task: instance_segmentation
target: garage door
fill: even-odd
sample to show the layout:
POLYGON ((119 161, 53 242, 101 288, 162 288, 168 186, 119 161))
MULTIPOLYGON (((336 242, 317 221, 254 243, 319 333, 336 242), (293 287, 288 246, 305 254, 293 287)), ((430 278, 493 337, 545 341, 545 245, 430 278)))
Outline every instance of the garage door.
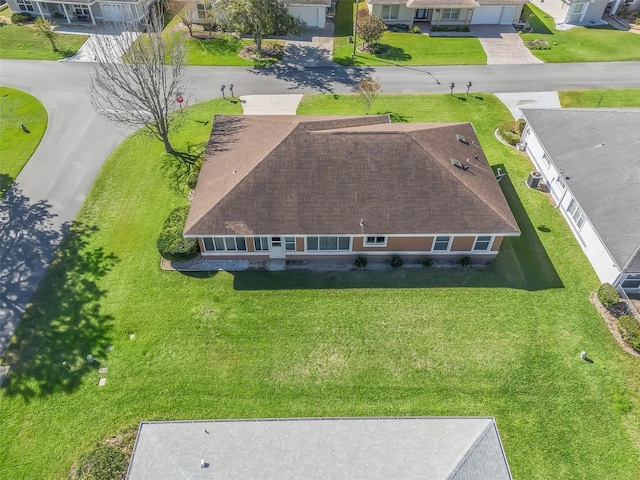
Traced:
POLYGON ((474 9, 471 24, 483 24, 496 25, 500 24, 505 25, 513 24, 516 6, 479 6, 474 9))
POLYGON ((100 7, 102 11, 102 17, 103 21, 108 22, 134 22, 138 20, 133 13, 130 5, 114 4, 104 3, 100 3, 100 7))
POLYGON ((312 6, 300 6, 292 5, 287 8, 289 12, 294 18, 299 18, 305 22, 309 27, 322 27, 325 25, 319 25, 320 14, 319 10, 324 10, 324 7, 312 6))

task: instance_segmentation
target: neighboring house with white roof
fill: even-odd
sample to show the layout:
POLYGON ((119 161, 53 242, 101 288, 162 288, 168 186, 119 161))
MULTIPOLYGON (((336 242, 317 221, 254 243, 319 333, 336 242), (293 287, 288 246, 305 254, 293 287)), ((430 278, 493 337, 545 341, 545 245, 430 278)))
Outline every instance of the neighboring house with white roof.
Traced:
POLYGON ((535 167, 542 175, 550 193, 601 281, 622 287, 628 293, 640 293, 640 134, 640 109, 601 109, 522 109, 523 115, 527 122, 521 140, 535 167))
POLYGON ((266 480, 345 480, 358 479, 377 480, 400 479, 449 480, 511 480, 511 474, 494 418, 488 417, 379 417, 375 418, 309 418, 147 422, 140 424, 126 479, 131 480, 173 480, 177 478, 223 480, 261 479, 266 480))
POLYGON ((371 15, 380 17, 388 24, 401 23, 413 24, 428 23, 435 26, 446 25, 459 26, 483 24, 510 25, 519 22, 523 6, 530 0, 377 0, 367 0, 367 5, 371 15))
POLYGON ((147 13, 152 0, 121 0, 117 1, 109 0, 73 0, 69 1, 61 0, 50 1, 46 0, 8 0, 9 9, 14 13, 23 12, 53 20, 57 23, 86 25, 90 24, 94 25, 98 22, 102 22, 143 21, 147 13))

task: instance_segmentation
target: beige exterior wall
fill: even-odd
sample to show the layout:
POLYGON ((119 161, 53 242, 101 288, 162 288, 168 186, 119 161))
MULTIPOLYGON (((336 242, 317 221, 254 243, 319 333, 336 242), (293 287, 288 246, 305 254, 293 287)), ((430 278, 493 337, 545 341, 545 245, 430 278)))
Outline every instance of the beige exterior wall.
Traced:
POLYGON ((504 237, 498 236, 496 236, 491 247, 491 251, 494 252, 495 252, 499 251, 502 241, 504 237))
POLYGON ((304 237, 296 237, 296 251, 299 252, 303 252, 305 247, 304 237))
MULTIPOLYGON (((406 23, 410 24, 412 22, 414 14, 414 10, 406 7, 406 5, 398 5, 399 9, 398 14, 398 18, 394 20, 384 19, 385 23, 391 24, 396 23, 406 23)), ((371 15, 382 17, 382 9, 383 5, 379 4, 373 4, 375 5, 367 4, 368 8, 371 15)))
POLYGON ((434 9, 432 16, 431 24, 436 26, 445 25, 469 25, 473 14, 473 9, 466 9, 462 8, 464 9, 459 9, 460 11, 458 18, 454 20, 446 19, 441 19, 442 9, 434 9))
POLYGON ((458 252, 470 252, 472 249, 475 241, 475 237, 462 237, 454 237, 451 243, 450 251, 458 252))

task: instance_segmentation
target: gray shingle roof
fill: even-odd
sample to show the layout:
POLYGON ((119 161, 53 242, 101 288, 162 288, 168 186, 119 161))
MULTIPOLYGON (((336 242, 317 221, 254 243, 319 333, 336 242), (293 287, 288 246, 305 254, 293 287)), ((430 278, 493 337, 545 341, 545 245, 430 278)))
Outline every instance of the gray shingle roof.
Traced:
POLYGON ((523 109, 523 114, 537 135, 552 162, 570 178, 565 183, 611 254, 623 272, 640 272, 640 109, 602 109, 523 109))
POLYGON ((494 419, 470 417, 401 417, 397 418, 345 418, 201 421, 187 422, 141 422, 127 477, 128 480, 154 479, 271 480, 345 480, 350 479, 383 480, 511 480, 511 475, 494 419), (201 459, 209 465, 201 469, 201 459))
POLYGON ((192 236, 237 235, 294 235, 361 234, 360 219, 364 219, 369 229, 380 234, 519 234, 518 226, 481 148, 471 124, 440 124, 390 123, 389 116, 338 117, 287 116, 216 116, 207 155, 203 163, 184 232, 192 236), (455 158, 471 167, 466 171, 452 165, 451 158, 455 158), (456 134, 463 134, 469 143, 458 142, 456 134))

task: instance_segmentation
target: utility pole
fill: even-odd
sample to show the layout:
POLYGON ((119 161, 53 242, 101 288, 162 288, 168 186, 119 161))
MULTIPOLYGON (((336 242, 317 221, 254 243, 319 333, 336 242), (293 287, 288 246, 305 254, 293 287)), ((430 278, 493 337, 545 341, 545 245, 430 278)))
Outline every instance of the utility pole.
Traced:
POLYGON ((354 44, 353 48, 352 59, 354 59, 356 54, 356 50, 357 42, 356 38, 357 34, 358 11, 358 0, 354 0, 355 6, 355 20, 354 25, 353 40, 354 44))

